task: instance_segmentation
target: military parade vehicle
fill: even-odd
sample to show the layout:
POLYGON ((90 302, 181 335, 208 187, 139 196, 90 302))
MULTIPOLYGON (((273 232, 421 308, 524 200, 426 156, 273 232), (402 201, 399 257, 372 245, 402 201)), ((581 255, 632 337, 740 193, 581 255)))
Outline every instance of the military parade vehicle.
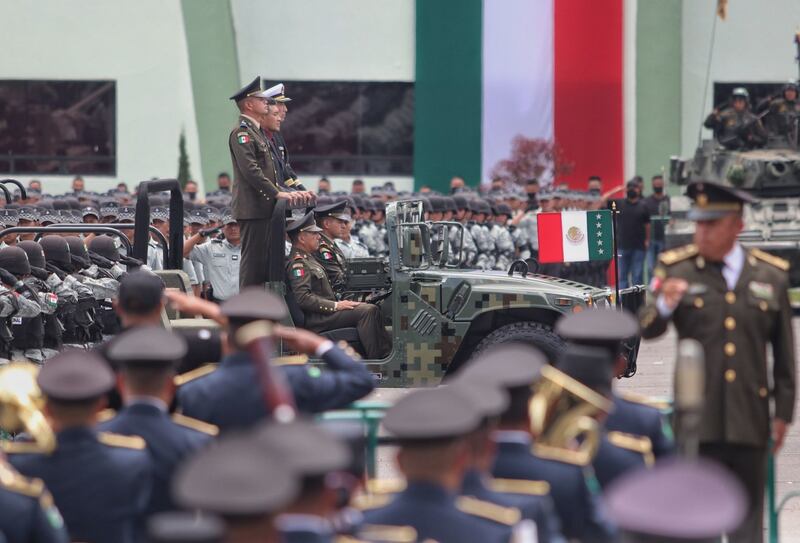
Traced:
MULTIPOLYGON (((387 261, 381 258, 356 259, 349 262, 348 298, 380 301, 386 324, 390 327, 393 344, 392 353, 384 360, 365 360, 381 387, 411 387, 437 384, 490 345, 517 341, 533 344, 546 353, 551 360, 556 358, 565 343, 553 330, 553 325, 561 315, 594 307, 612 307, 612 291, 607 288, 597 288, 563 279, 528 272, 528 266, 519 260, 506 272, 462 269, 451 263, 448 244, 436 244, 443 231, 463 228, 462 224, 450 222, 424 222, 422 201, 390 202, 386 208, 386 222, 389 235, 390 254, 387 261)), ((303 315, 281 276, 281 280, 271 282, 269 287, 285 295, 294 325, 303 325, 303 315)), ((644 287, 639 286, 622 291, 621 298, 628 308, 635 311, 644 299, 644 287)), ((358 338, 355 327, 322 333, 334 340, 344 340, 358 349, 358 338)), ((638 339, 631 343, 629 367, 635 367, 638 339)))
MULTIPOLYGON (((790 298, 795 309, 800 309, 800 148, 798 144, 798 119, 796 113, 791 120, 794 124, 793 130, 783 135, 770 134, 767 143, 763 148, 744 150, 730 150, 714 139, 703 140, 692 158, 670 157, 670 184, 682 186, 694 181, 710 181, 729 185, 748 192, 758 199, 757 203, 744 209, 744 228, 739 238, 743 246, 763 250, 790 261, 790 298)), ((666 244, 668 248, 690 243, 694 229, 693 223, 687 220, 688 201, 684 197, 674 198, 669 224, 666 234, 666 244)), ((796 37, 796 43, 800 62, 800 38, 796 37)))

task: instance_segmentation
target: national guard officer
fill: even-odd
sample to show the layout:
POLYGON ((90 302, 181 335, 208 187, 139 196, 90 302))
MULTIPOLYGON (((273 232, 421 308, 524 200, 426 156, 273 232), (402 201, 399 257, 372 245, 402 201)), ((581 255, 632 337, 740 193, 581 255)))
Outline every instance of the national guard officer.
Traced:
POLYGON ((351 235, 352 229, 347 225, 343 230, 342 237, 335 240, 335 243, 347 260, 358 258, 367 258, 370 256, 369 251, 365 244, 355 235, 351 235))
POLYGON ((726 148, 734 150, 758 148, 766 143, 767 134, 759 118, 750 111, 749 102, 749 93, 745 87, 737 87, 732 91, 731 100, 731 105, 720 111, 717 107, 704 121, 704 127, 714 130, 715 139, 726 148))
POLYGON ((292 203, 303 203, 310 197, 304 192, 280 191, 277 169, 262 129, 262 123, 268 122, 267 130, 275 131, 280 127, 277 112, 271 111, 270 99, 255 96, 262 92, 262 78, 258 77, 230 98, 235 101, 240 113, 239 121, 229 135, 229 146, 234 173, 231 208, 233 216, 240 224, 242 239, 242 261, 240 267, 240 287, 255 285, 262 286, 267 280, 267 252, 266 247, 269 237, 269 222, 277 199, 285 199, 292 203))
POLYGON ((642 337, 656 338, 665 332, 670 321, 674 322, 679 338, 696 338, 705 348, 705 401, 701 417, 700 454, 718 461, 735 472, 746 487, 750 501, 750 512, 743 526, 732 535, 732 541, 760 542, 768 446, 771 436, 775 453, 781 448, 789 425, 793 419, 796 392, 794 342, 791 323, 792 311, 788 297, 788 262, 756 249, 745 250, 736 239, 743 227, 743 204, 754 202, 751 196, 734 188, 707 182, 693 182, 687 188, 687 195, 694 201, 688 217, 696 222, 694 243, 662 254, 651 285, 654 297, 641 311, 642 337), (772 375, 768 375, 767 344, 773 352, 772 375), (774 402, 774 417, 770 417, 770 395, 774 402))
POLYGON ((215 426, 178 414, 169 415, 169 408, 174 396, 173 380, 176 367, 187 351, 187 345, 183 338, 161 327, 144 327, 132 329, 117 336, 106 352, 108 359, 119 371, 119 389, 125 406, 111 418, 98 425, 98 429, 125 435, 136 435, 144 439, 153 463, 153 486, 147 515, 174 509, 175 505, 170 498, 170 483, 174 470, 182 459, 207 444, 218 433, 215 426), (149 345, 145 350, 141 345, 149 345))
POLYGON ((466 377, 504 388, 510 394, 510 405, 500 417, 498 428, 494 435, 497 446, 497 454, 492 471, 495 478, 516 481, 544 481, 549 485, 551 494, 564 536, 568 539, 604 542, 613 540, 614 530, 600 512, 599 498, 589 486, 587 467, 565 456, 537 456, 531 432, 529 405, 532 394, 531 386, 538 380, 541 367, 547 362, 543 354, 535 348, 518 345, 495 347, 490 356, 486 354, 486 360, 492 362, 463 368, 466 377))
POLYGON ((241 258, 241 242, 239 224, 230 213, 226 213, 222 218, 224 239, 213 239, 206 243, 202 242, 218 230, 216 229, 205 229, 201 230, 186 241, 184 245, 184 256, 190 258, 192 262, 201 264, 211 286, 209 300, 220 302, 230 298, 239 292, 239 274, 241 258))
POLYGON ((55 432, 56 444, 54 451, 47 451, 36 443, 12 442, 3 444, 12 465, 23 475, 42 479, 52 493, 56 505, 62 513, 72 541, 134 542, 138 539, 151 488, 152 467, 142 438, 95 431, 93 425, 97 415, 105 406, 104 395, 113 387, 114 375, 105 362, 93 353, 81 350, 68 350, 51 359, 39 372, 37 382, 46 399, 44 409, 55 432))
MULTIPOLYGON (((206 366, 180 376, 175 380, 180 386, 177 395, 177 402, 182 414, 217 425, 223 432, 232 429, 250 427, 268 416, 262 392, 254 383, 258 382, 257 371, 250 357, 236 341, 235 332, 243 325, 257 320, 280 321, 288 315, 284 301, 271 293, 255 287, 244 290, 219 306, 210 305, 228 322, 227 331, 229 354, 223 358, 218 367, 206 366)), ((352 359, 347 353, 330 341, 306 330, 274 326, 273 333, 275 337, 283 340, 292 350, 321 359, 327 364, 324 368, 305 365, 286 365, 281 368, 293 393, 297 409, 302 412, 313 413, 344 407, 368 394, 374 387, 373 379, 365 365, 352 359)))
POLYGON ((303 219, 293 221, 287 226, 286 230, 292 242, 292 250, 287 266, 287 272, 293 294, 305 317, 305 326, 312 331, 319 332, 341 328, 354 327, 358 328, 358 336, 368 358, 373 359, 382 359, 391 352, 391 339, 385 329, 380 309, 377 305, 347 300, 337 300, 324 269, 312 255, 316 252, 319 244, 321 229, 317 227, 314 221, 313 213, 309 212, 303 219))
POLYGON ((490 227, 490 236, 494 244, 495 249, 494 256, 494 265, 493 269, 506 271, 508 269, 516 254, 516 249, 508 223, 512 213, 510 206, 504 203, 499 203, 493 206, 492 210, 494 218, 490 227))
POLYGON ((700 459, 688 460, 678 460, 659 463, 654 469, 631 473, 620 480, 605 496, 609 515, 620 528, 622 543, 715 543, 741 523, 746 513, 746 496, 741 486, 733 475, 714 463, 700 459))
MULTIPOLYGON (((449 386, 468 400, 481 411, 482 419, 481 425, 467 437, 470 458, 460 492, 461 496, 468 496, 503 507, 518 509, 523 519, 529 519, 535 523, 539 543, 556 543, 565 541, 561 533, 559 520, 556 514, 547 482, 517 481, 512 482, 492 479, 491 469, 495 454, 495 447, 491 437, 496 428, 499 417, 509 406, 510 398, 506 390, 472 379, 468 376, 451 380, 449 386)), ((481 358, 471 361, 471 364, 481 364, 481 358)))
POLYGON ((395 495, 388 504, 366 510, 363 535, 368 538, 372 526, 395 527, 396 530, 413 529, 419 541, 432 540, 443 542, 484 543, 509 541, 512 536, 512 528, 521 520, 518 509, 501 507, 468 497, 457 498, 464 475, 468 454, 466 436, 477 429, 481 423, 481 413, 472 403, 450 387, 435 389, 417 390, 402 398, 388 410, 383 421, 384 427, 399 443, 397 463, 406 480, 406 488, 395 495))
POLYGON ((344 292, 347 282, 347 265, 345 256, 334 240, 341 237, 345 229, 349 229, 349 224, 351 217, 347 209, 347 201, 343 200, 339 202, 315 207, 314 211, 316 223, 321 227, 319 247, 314 256, 326 272, 329 281, 335 293, 339 295, 344 292))
MULTIPOLYGON (((611 357, 609 360, 613 367, 612 380, 621 375, 627 366, 627 357, 630 351, 631 340, 639 335, 639 323, 633 316, 625 311, 617 311, 606 309, 593 309, 567 315, 558 320, 554 329, 557 334, 572 344, 583 345, 607 351, 611 357)), ((674 453, 674 442, 671 427, 664 417, 657 403, 643 396, 627 392, 611 392, 614 408, 605 421, 605 428, 610 434, 619 433, 648 439, 656 459, 665 457, 674 453)))
MULTIPOLYGON (((18 226, 19 222, 19 212, 15 209, 4 208, 0 210, 0 225, 4 228, 9 228, 18 226)), ((0 238, 0 248, 16 244, 18 238, 18 234, 9 234, 0 238)))
POLYGON ((300 493, 300 477, 291 467, 289 459, 277 451, 261 445, 256 435, 251 432, 222 437, 214 446, 205 448, 186 460, 176 473, 172 489, 175 502, 183 508, 218 515, 225 521, 226 533, 225 541, 230 543, 243 542, 278 543, 282 541, 274 522, 275 516, 287 508, 300 493))

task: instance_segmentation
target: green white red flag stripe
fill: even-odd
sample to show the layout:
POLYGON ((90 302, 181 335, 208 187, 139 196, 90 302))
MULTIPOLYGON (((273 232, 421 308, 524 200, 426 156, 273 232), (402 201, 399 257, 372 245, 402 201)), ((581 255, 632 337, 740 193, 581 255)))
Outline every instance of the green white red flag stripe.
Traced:
POLYGON ((538 213, 537 217, 539 248, 539 262, 544 263, 575 262, 598 260, 610 260, 613 255, 613 230, 611 210, 596 210, 594 211, 575 211, 538 213))

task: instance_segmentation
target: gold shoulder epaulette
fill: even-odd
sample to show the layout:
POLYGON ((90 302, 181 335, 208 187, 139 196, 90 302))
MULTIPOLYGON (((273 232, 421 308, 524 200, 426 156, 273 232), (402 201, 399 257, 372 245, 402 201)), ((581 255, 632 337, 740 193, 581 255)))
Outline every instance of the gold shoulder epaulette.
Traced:
POLYGON ((662 253, 659 257, 659 261, 665 265, 669 266, 697 255, 698 251, 697 246, 693 244, 689 244, 684 246, 669 250, 662 253))
POLYGON ((106 408, 108 409, 104 409, 97 414, 97 422, 105 422, 114 418, 117 414, 115 410, 110 408, 106 408))
POLYGON ((364 540, 358 539, 352 536, 348 535, 338 535, 333 539, 334 543, 369 543, 364 540))
POLYGON ((766 252, 756 248, 752 248, 754 249, 750 249, 750 253, 755 257, 760 260, 765 262, 783 271, 788 271, 790 267, 789 261, 766 252))
POLYGON ((299 354, 297 355, 293 355, 278 357, 271 359, 271 364, 275 366, 302 365, 306 364, 308 361, 308 356, 303 354, 299 354))
POLYGON ((456 507, 461 511, 469 515, 478 517, 493 521, 497 523, 511 526, 517 524, 521 519, 521 513, 517 508, 501 506, 490 502, 485 501, 469 496, 459 496, 456 501, 456 507))
POLYGON ((651 466, 654 462, 652 447, 652 443, 649 437, 636 435, 615 431, 610 431, 607 435, 609 442, 617 447, 633 451, 642 455, 647 466, 651 466))
POLYGON ((390 543, 412 543, 417 541, 417 532, 413 527, 407 526, 373 525, 371 524, 362 525, 358 535, 368 540, 390 543))
POLYGON ((35 442, 15 441, 0 441, 0 448, 5 452, 9 454, 41 453, 43 454, 47 452, 45 449, 35 442))
POLYGON ((561 448, 535 443, 532 448, 532 453, 539 458, 547 460, 551 460, 573 465, 584 467, 588 465, 591 459, 584 454, 577 451, 566 450, 561 448))
POLYGON ((403 491, 407 487, 405 479, 371 479, 366 482, 366 488, 367 492, 375 494, 395 494, 403 491))
POLYGON ((45 490, 44 484, 42 480, 37 478, 28 478, 20 474, 16 470, 4 463, 0 463, 0 487, 16 493, 38 498, 41 497, 45 490))
POLYGON ((629 402, 638 404, 657 409, 660 411, 667 411, 672 408, 668 401, 665 400, 652 398, 632 392, 626 391, 620 393, 619 396, 624 400, 629 402))
POLYGON ((367 494, 363 493, 355 495, 351 499, 351 506, 359 510, 364 511, 383 507, 389 504, 393 499, 392 495, 388 494, 379 495, 375 494, 367 494))
POLYGON ((550 485, 547 481, 514 479, 492 479, 489 484, 490 489, 496 492, 511 494, 535 495, 542 496, 550 494, 550 485))
POLYGON ((217 364, 206 364, 188 372, 175 376, 174 381, 175 386, 181 386, 191 381, 209 374, 217 369, 217 364))
POLYGON ((190 428, 209 435, 215 436, 219 434, 219 429, 216 425, 208 423, 207 422, 192 418, 179 413, 173 413, 171 417, 172 421, 178 425, 190 428))
POLYGON ((141 450, 145 448, 146 444, 143 438, 136 436, 132 436, 117 434, 109 432, 98 432, 98 441, 108 446, 133 449, 141 450))

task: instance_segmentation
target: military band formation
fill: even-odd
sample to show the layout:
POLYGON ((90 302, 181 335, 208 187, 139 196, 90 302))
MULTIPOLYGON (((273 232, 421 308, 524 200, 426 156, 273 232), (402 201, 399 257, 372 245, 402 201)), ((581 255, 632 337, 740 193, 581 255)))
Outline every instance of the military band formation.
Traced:
MULTIPOLYGON (((109 235, 7 234, 0 250, 0 357, 0 423, 5 431, 0 458, 0 541, 17 542, 382 542, 627 542, 718 541, 722 533, 734 542, 761 542, 767 457, 781 448, 795 411, 795 364, 786 261, 736 242, 749 194, 708 181, 689 185, 695 243, 661 253, 653 274, 650 298, 637 317, 621 310, 591 309, 561 317, 552 327, 565 343, 551 359, 527 343, 505 343, 483 351, 438 387, 411 391, 384 412, 383 432, 394 449, 399 479, 368 479, 365 468, 366 439, 362 425, 319 415, 345 408, 374 391, 374 378, 352 348, 321 335, 330 330, 355 327, 368 359, 386 357, 392 341, 376 304, 342 298, 350 259, 387 256, 386 202, 420 197, 427 221, 448 223, 432 229, 432 251, 448 251, 452 266, 506 271, 514 260, 537 258, 537 212, 603 208, 607 201, 595 184, 587 194, 558 189, 539 192, 533 181, 521 192, 498 184, 486 198, 469 191, 455 178, 452 195, 397 193, 389 184, 366 195, 358 182, 353 194, 312 193, 296 178, 280 128, 290 102, 282 84, 267 88, 259 77, 232 97, 241 114, 229 137, 234 179, 220 175, 220 188, 200 204, 190 184, 185 194, 183 269, 189 279, 187 294, 168 289, 157 272, 166 266, 157 235, 150 241, 146 263, 132 258, 109 235), (631 337, 659 337, 672 322, 679 338, 699 340, 706 360, 700 378, 699 425, 683 424, 681 408, 669 417, 668 405, 616 390, 615 381, 625 370, 631 337), (289 311, 283 298, 265 290, 273 213, 278 200, 290 202, 285 229, 285 278, 302 312, 302 322, 284 327, 289 311), (189 335, 163 327, 167 310, 216 322, 220 335, 200 326, 189 335), (274 340, 320 364, 303 364, 298 356, 269 360, 274 340), (696 440, 697 452, 675 445, 696 440)), ((4 227, 82 223, 133 223, 135 198, 122 186, 103 197, 86 192, 77 178, 71 195, 51 198, 29 189, 26 200, 6 205, 0 218, 4 227)), ((709 117, 723 146, 734 132, 742 145, 760 144, 759 120, 744 132, 733 128, 729 118, 745 118, 737 89, 732 108, 709 117)), ((541 271, 605 286, 606 269, 585 264, 541 271)), ((168 199, 149 194, 152 226, 169 240, 168 199)), ((775 112, 797 99, 797 89, 787 87, 775 112)), ((134 229, 121 230, 132 241, 134 229)))

